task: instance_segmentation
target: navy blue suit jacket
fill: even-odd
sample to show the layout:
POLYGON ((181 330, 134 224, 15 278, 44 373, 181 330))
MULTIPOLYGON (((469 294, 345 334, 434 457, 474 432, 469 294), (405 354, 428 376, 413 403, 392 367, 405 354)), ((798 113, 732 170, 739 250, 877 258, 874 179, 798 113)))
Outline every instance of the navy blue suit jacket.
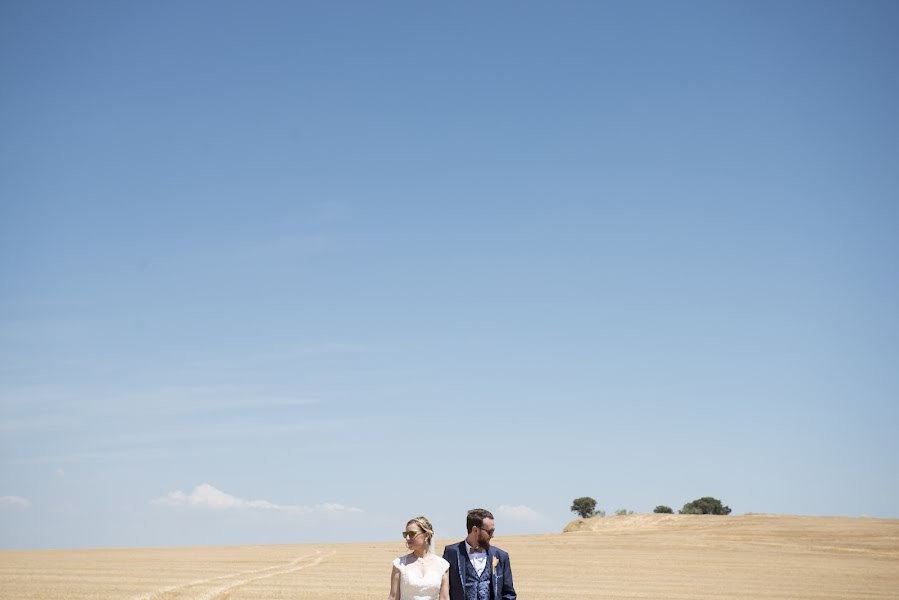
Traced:
MULTIPOLYGON (((516 600, 517 596, 513 584, 512 572, 508 553, 498 548, 491 546, 488 551, 487 568, 491 574, 491 599, 496 600, 516 600)), ((451 600, 465 600, 465 587, 466 567, 464 561, 469 561, 465 540, 445 547, 443 558, 449 562, 449 591, 451 600)))

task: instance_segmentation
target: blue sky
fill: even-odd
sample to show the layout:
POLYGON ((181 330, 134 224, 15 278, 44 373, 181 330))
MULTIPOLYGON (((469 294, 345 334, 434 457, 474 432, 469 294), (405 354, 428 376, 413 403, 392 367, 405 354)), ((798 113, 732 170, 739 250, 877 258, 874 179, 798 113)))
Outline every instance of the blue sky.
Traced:
POLYGON ((712 494, 741 512, 899 517, 898 469, 899 202, 899 8, 892 2, 566 2, 560 3, 10 2, 0 5, 0 445, 0 546, 11 548, 315 542, 395 539, 408 517, 427 514, 443 539, 462 536, 465 509, 483 505, 497 513, 498 535, 559 531, 574 497, 590 494, 602 508, 646 511, 712 494))

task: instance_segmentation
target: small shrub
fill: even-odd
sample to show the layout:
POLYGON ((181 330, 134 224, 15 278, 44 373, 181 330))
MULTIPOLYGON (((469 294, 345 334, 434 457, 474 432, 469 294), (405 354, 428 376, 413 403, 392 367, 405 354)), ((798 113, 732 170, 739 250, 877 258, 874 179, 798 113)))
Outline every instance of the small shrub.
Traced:
POLYGON ((623 509, 617 509, 615 512, 616 516, 622 516, 630 514, 633 514, 633 511, 629 511, 626 509, 621 508, 623 509))
POLYGON ((719 499, 711 497, 702 497, 684 505, 680 512, 682 514, 701 514, 724 515, 730 514, 731 510, 728 506, 724 506, 719 499))
POLYGON ((665 505, 658 505, 660 506, 656 506, 653 512, 655 513, 662 514, 673 514, 673 510, 669 507, 665 505))

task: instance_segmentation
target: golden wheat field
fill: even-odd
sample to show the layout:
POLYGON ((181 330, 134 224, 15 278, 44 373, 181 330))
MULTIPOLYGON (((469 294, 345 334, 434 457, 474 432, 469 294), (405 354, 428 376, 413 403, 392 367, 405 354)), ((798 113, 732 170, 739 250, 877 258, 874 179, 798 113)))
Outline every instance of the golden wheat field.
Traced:
MULTIPOLYGON (((573 521, 562 534, 498 537, 494 543, 510 552, 517 592, 522 600, 606 599, 899 599, 899 520, 836 517, 631 515, 573 521)), ((8 551, 0 553, 0 597, 7 599, 243 599, 346 600, 386 598, 391 559, 405 552, 402 542, 383 543, 48 551, 8 551)))

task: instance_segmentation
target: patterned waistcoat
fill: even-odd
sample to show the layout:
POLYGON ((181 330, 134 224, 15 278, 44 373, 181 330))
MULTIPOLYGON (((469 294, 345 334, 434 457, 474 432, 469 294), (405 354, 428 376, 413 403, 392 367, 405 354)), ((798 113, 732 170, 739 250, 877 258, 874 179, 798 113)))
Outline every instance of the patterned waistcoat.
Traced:
POLYGON ((488 555, 487 564, 479 577, 476 570, 467 556, 463 558, 466 570, 465 585, 465 596, 467 600, 490 600, 491 597, 490 590, 492 575, 492 570, 490 566, 490 556, 488 555))

